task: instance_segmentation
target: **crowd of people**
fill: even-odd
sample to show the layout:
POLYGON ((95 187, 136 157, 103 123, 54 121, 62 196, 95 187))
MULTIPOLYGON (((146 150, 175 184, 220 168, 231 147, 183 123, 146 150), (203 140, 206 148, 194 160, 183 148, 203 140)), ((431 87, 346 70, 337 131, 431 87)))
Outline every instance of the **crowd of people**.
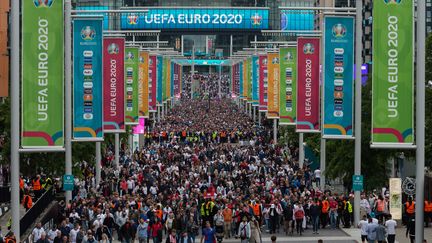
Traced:
MULTIPOLYGON (((137 241, 141 243, 153 242, 184 243, 213 243, 217 240, 236 238, 243 243, 261 243, 264 234, 271 235, 280 234, 301 236, 307 228, 317 235, 322 228, 352 227, 354 221, 353 194, 340 194, 326 190, 319 190, 320 169, 312 171, 307 165, 300 167, 298 161, 299 151, 295 146, 273 144, 271 127, 257 125, 229 99, 219 98, 210 101, 184 99, 170 110, 163 120, 151 131, 144 134, 145 145, 132 151, 127 148, 121 151, 119 168, 114 163, 114 146, 107 143, 102 162, 101 183, 96 185, 94 166, 83 161, 80 165, 82 174, 76 177, 72 200, 62 207, 54 225, 48 229, 38 224, 32 233, 32 242, 37 243, 49 243, 70 242, 75 243, 112 242, 115 238, 125 243, 137 241)), ((381 239, 383 226, 391 241, 395 226, 388 211, 388 198, 385 192, 372 192, 368 195, 363 194, 359 209, 363 219, 357 226, 361 228, 362 236, 370 242, 381 239)), ((36 175, 31 184, 42 183, 46 182, 36 175)))
POLYGON ((305 228, 310 227, 315 234, 322 228, 349 227, 353 221, 352 196, 345 196, 317 189, 316 171, 311 171, 307 166, 300 168, 298 164, 298 150, 291 146, 279 146, 272 143, 270 129, 256 125, 229 100, 221 99, 212 103, 209 110, 205 100, 184 100, 170 111, 166 117, 146 139, 146 145, 130 154, 122 150, 120 168, 113 166, 113 145, 107 146, 103 160, 102 181, 97 187, 94 178, 94 168, 88 163, 81 164, 82 179, 77 179, 72 201, 61 211, 55 227, 41 231, 42 226, 36 226, 33 242, 45 239, 49 242, 108 242, 115 238, 127 243, 136 240, 146 243, 150 238, 154 243, 163 242, 176 243, 198 242, 213 243, 216 238, 220 239, 237 237, 241 242, 261 242, 262 234, 302 235, 305 228), (243 139, 249 142, 242 144, 243 139))
MULTIPOLYGON (((240 140, 253 139, 258 131, 264 132, 265 130, 254 125, 252 121, 247 117, 240 114, 240 110, 227 99, 218 99, 209 101, 195 99, 197 100, 183 100, 182 105, 175 106, 155 128, 151 134, 153 139, 161 136, 164 141, 169 142, 175 136, 184 142, 185 139, 193 137, 197 141, 209 141, 215 144, 229 142, 234 142, 240 140)), ((263 139, 263 136, 256 136, 256 138, 263 139)), ((258 135, 267 135, 261 133, 258 135)), ((147 141, 152 143, 152 140, 147 141)))
MULTIPOLYGON (((230 79, 229 75, 225 74, 211 73, 205 74, 194 74, 194 98, 206 99, 210 98, 210 99, 219 97, 219 82, 221 89, 221 96, 226 96, 229 92, 230 79)), ((182 98, 190 98, 191 93, 192 75, 185 73, 182 78, 183 82, 182 98)))

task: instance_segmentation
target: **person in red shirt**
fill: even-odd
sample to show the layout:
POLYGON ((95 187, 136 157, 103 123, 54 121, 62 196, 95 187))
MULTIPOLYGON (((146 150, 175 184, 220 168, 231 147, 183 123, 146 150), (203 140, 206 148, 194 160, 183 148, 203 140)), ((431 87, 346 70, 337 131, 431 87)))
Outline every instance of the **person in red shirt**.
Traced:
POLYGON ((158 217, 155 217, 155 222, 149 226, 148 232, 149 231, 154 243, 161 243, 162 241, 162 231, 163 227, 158 217))
POLYGON ((337 212, 338 204, 336 200, 332 197, 330 197, 329 206, 330 204, 330 220, 331 228, 334 229, 335 229, 337 225, 336 226, 337 218, 337 212))

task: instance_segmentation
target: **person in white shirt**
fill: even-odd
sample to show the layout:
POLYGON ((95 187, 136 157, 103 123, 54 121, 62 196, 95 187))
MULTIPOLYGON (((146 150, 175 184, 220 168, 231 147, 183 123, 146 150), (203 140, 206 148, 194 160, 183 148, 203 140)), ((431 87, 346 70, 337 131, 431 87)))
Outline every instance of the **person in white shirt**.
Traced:
POLYGON ((392 215, 389 215, 389 218, 385 223, 386 228, 387 232, 387 242, 390 243, 394 243, 395 241, 395 234, 396 236, 395 228, 397 227, 397 223, 396 221, 392 219, 392 215))
POLYGON ((321 171, 318 167, 314 172, 314 175, 317 188, 318 187, 320 187, 320 183, 321 171))
POLYGON ((32 234, 32 239, 34 243, 38 241, 41 237, 42 233, 45 233, 44 228, 43 230, 42 225, 39 221, 39 223, 37 223, 35 228, 33 229, 32 234))
POLYGON ((368 236, 367 229, 368 224, 367 217, 365 216, 363 216, 362 220, 360 220, 357 226, 361 229, 361 240, 363 243, 367 241, 367 234, 368 236))
POLYGON ((59 232, 59 231, 56 226, 55 224, 53 227, 53 228, 48 231, 47 238, 50 243, 53 243, 54 242, 54 238, 57 236, 57 232, 59 232))
POLYGON ((72 228, 69 234, 69 239, 71 243, 76 243, 77 235, 80 229, 79 225, 80 224, 76 223, 73 229, 72 228))

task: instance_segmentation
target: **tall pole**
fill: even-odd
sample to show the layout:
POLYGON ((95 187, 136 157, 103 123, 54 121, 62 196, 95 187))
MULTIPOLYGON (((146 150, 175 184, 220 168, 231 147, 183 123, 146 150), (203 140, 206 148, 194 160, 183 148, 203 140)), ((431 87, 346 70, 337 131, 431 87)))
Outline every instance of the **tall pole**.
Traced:
POLYGON ((133 156, 132 157, 134 149, 133 146, 133 137, 132 130, 131 130, 129 135, 128 138, 129 151, 132 158, 133 156))
POLYGON ((320 178, 320 188, 323 192, 325 189, 325 185, 326 181, 325 176, 326 162, 326 140, 323 138, 321 138, 320 155, 320 169, 321 173, 320 178))
POLYGON ((274 123, 273 121, 273 130, 274 128, 273 134, 273 138, 274 144, 277 144, 277 119, 273 119, 274 123))
POLYGON ((261 117, 262 115, 260 111, 258 109, 258 125, 261 126, 261 117))
MULTIPOLYGON (((65 0, 64 4, 65 6, 65 12, 64 25, 65 33, 64 31, 65 39, 65 59, 64 63, 65 67, 65 174, 70 175, 72 174, 72 137, 71 139, 72 131, 72 116, 71 112, 72 108, 72 102, 71 98, 72 86, 71 67, 72 67, 71 61, 72 57, 71 50, 71 0, 65 0)), ((72 191, 66 191, 66 202, 69 203, 72 199, 72 191)))
MULTIPOLYGON (((362 94, 361 74, 362 58, 362 51, 363 47, 362 40, 362 9, 363 7, 362 0, 356 0, 356 34, 355 49, 356 47, 355 56, 356 75, 355 86, 355 156, 354 175, 361 175, 361 112, 362 100, 361 102, 362 94)), ((354 222, 356 226, 360 220, 360 191, 354 191, 354 222)))
POLYGON ((115 161, 114 159, 115 167, 118 168, 119 166, 119 156, 120 144, 119 133, 115 133, 115 161))
POLYGON ((218 95, 220 99, 222 95, 221 92, 221 80, 222 76, 221 78, 222 72, 222 65, 219 65, 219 72, 218 87, 218 95))
POLYGON ((162 106, 161 111, 162 109, 161 114, 163 120, 165 113, 164 115, 165 111, 165 103, 162 102, 162 106))
POLYGON ((299 167, 302 168, 303 168, 304 160, 304 135, 303 133, 299 133, 299 167))
POLYGON ((194 87, 194 79, 195 67, 194 63, 195 55, 195 47, 193 44, 192 51, 192 57, 191 74, 191 99, 193 99, 194 87))
POLYGON ((15 234, 16 238, 16 242, 20 242, 20 221, 19 178, 20 162, 19 147, 20 131, 19 133, 20 96, 20 79, 19 75, 20 61, 19 59, 20 55, 19 47, 20 43, 20 21, 19 10, 20 6, 19 1, 11 1, 11 97, 10 95, 11 105, 10 109, 11 113, 11 180, 11 202, 11 206, 12 230, 15 234))
POLYGON ((181 35, 181 54, 183 57, 184 53, 184 37, 185 36, 181 35))
POLYGON ((230 58, 233 54, 233 37, 234 36, 230 35, 230 58))
POLYGON ((96 142, 95 161, 96 181, 96 186, 99 186, 101 178, 101 142, 96 142))
POLYGON ((417 71, 416 88, 417 86, 416 119, 416 142, 417 146, 416 153, 416 197, 415 218, 416 216, 415 225, 415 242, 419 243, 423 242, 424 236, 424 229, 423 225, 424 221, 424 195, 425 159, 425 37, 425 8, 426 10, 425 0, 417 0, 417 57, 416 61, 417 71))
POLYGON ((255 125, 256 119, 256 106, 253 106, 252 109, 252 118, 254 122, 254 126, 255 125))

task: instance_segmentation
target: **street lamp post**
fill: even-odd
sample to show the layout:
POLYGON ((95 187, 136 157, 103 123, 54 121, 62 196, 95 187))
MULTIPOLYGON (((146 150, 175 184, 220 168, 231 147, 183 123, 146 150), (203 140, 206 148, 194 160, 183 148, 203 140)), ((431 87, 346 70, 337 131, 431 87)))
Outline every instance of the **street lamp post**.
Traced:
POLYGON ((195 57, 195 47, 193 44, 192 51, 192 56, 191 73, 191 99, 193 99, 194 91, 194 81, 195 65, 194 61, 195 57))
MULTIPOLYGON (((363 5, 362 0, 356 0, 356 23, 355 46, 355 59, 356 69, 355 92, 355 150, 354 173, 356 175, 361 175, 361 105, 362 103, 361 98, 362 94, 361 77, 362 49, 362 11, 363 5)), ((360 220, 360 191, 354 191, 354 222, 356 226, 360 220)))
POLYGON ((19 61, 20 53, 19 47, 20 45, 20 12, 19 8, 20 6, 19 1, 11 1, 11 97, 10 95, 11 103, 10 109, 11 113, 11 203, 12 201, 11 208, 12 230, 15 234, 16 242, 20 242, 20 216, 19 183, 20 158, 19 151, 19 140, 20 136, 19 127, 20 93, 20 76, 19 78, 20 70, 20 59, 19 61))
POLYGON ((417 55, 416 64, 417 68, 416 91, 417 95, 416 110, 416 146, 417 144, 416 153, 416 197, 415 218, 416 216, 415 225, 415 242, 419 243, 423 242, 424 236, 424 229, 423 225, 424 221, 424 187, 425 165, 425 79, 425 23, 425 0, 417 0, 417 55))

